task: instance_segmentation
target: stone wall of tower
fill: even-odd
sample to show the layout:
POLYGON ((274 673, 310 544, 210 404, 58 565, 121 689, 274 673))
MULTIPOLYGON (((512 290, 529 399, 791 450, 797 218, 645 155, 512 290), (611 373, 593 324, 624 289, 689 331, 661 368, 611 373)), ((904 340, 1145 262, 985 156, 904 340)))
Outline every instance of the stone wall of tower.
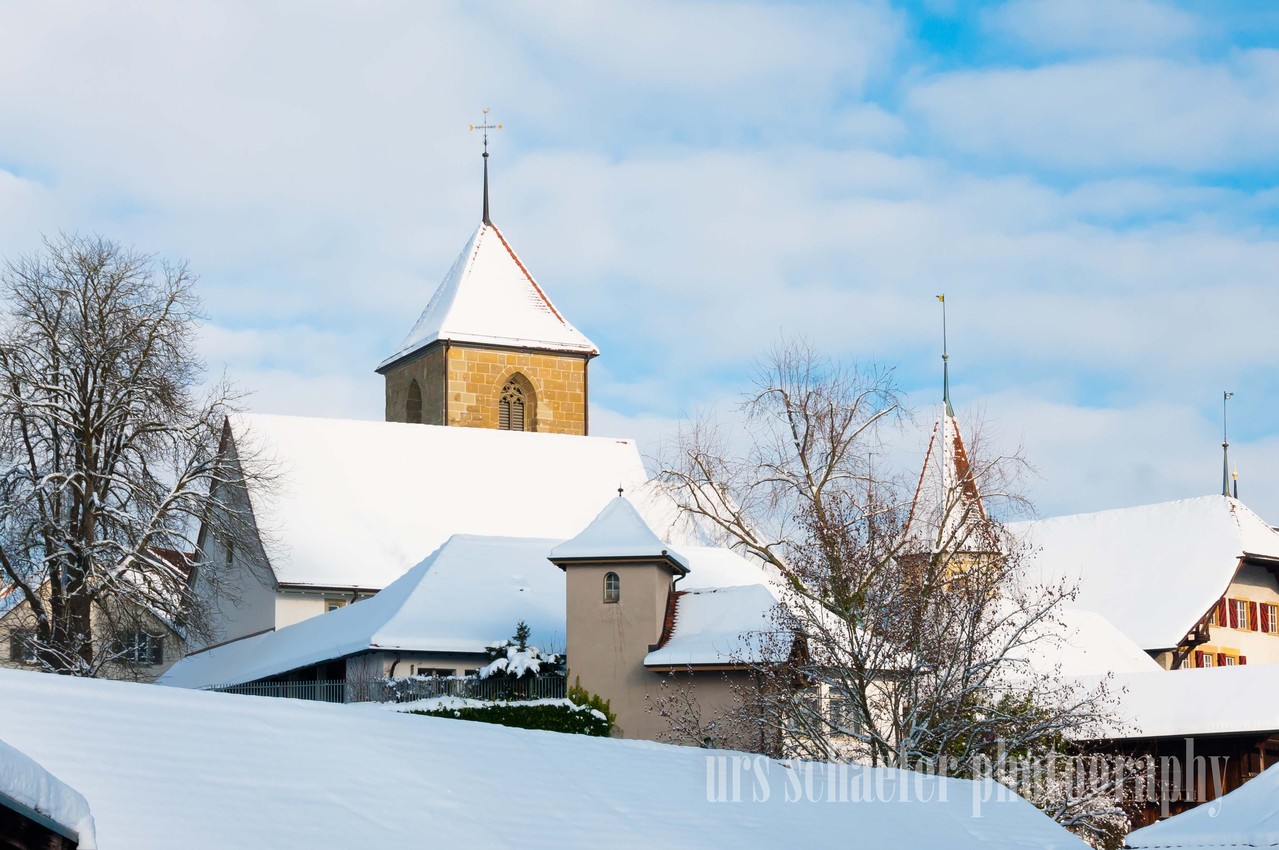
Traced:
POLYGON ((410 422, 407 410, 411 384, 415 379, 418 383, 422 401, 422 424, 444 425, 444 391, 445 357, 443 347, 437 346, 429 349, 417 358, 397 365, 385 373, 385 419, 389 422, 410 422))
POLYGON ((498 402, 503 386, 518 372, 531 384, 534 396, 529 431, 581 435, 587 433, 587 360, 585 356, 476 347, 454 344, 448 348, 448 424, 469 427, 498 428, 498 402))
POLYGON ((386 422, 412 422, 408 412, 411 383, 417 381, 422 401, 421 423, 497 429, 498 425, 498 403, 503 386, 517 373, 527 381, 533 393, 527 431, 581 435, 587 434, 587 376, 588 360, 585 356, 492 348, 454 343, 432 346, 421 357, 397 365, 385 373, 386 422))

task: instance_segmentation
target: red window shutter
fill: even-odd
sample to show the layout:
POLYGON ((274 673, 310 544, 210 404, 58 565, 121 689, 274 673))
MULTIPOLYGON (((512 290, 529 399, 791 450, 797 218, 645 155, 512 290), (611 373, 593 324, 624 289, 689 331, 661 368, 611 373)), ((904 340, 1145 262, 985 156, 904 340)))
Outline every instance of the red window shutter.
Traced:
POLYGON ((1228 624, 1230 628, 1238 628, 1237 614, 1238 612, 1237 606, 1234 604, 1234 600, 1229 600, 1227 605, 1228 617, 1228 624))
POLYGON ((1194 651, 1193 667, 1198 668, 1203 667, 1203 662, 1204 652, 1200 651, 1194 651))
POLYGON ((1270 606, 1267 604, 1261 604, 1259 610, 1259 614, 1260 630, 1263 632, 1269 632, 1271 628, 1270 621, 1270 606))
POLYGON ((1238 665, 1246 665, 1247 661, 1247 657, 1241 654, 1238 658, 1238 665))
POLYGON ((1256 601, 1251 601, 1248 603, 1249 609, 1249 628, 1254 631, 1258 630, 1258 607, 1256 601))
POLYGON ((1225 627, 1227 623, 1227 603, 1224 597, 1217 602, 1217 625, 1225 627))
POLYGON ((1217 655, 1217 666, 1221 667, 1226 665, 1226 654, 1223 652, 1219 652, 1217 655))

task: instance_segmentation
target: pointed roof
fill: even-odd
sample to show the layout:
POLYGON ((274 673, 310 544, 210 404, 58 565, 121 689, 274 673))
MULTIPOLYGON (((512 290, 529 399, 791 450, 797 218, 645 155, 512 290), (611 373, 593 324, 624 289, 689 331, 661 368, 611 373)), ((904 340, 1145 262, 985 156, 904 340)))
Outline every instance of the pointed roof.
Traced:
POLYGON ((442 340, 581 353, 590 356, 599 354, 597 347, 563 317, 537 283, 495 225, 485 221, 480 224, 431 298, 417 322, 399 349, 379 365, 377 371, 382 372, 396 362, 442 340))
POLYGON ((612 499, 590 524, 576 536, 551 550, 550 558, 553 562, 621 558, 627 559, 652 558, 670 560, 680 571, 687 572, 688 566, 686 559, 660 539, 628 499, 620 495, 616 499, 612 499))
POLYGON ((974 536, 981 532, 967 526, 974 522, 984 522, 986 515, 983 503, 975 481, 961 433, 947 393, 937 421, 934 426, 911 507, 907 527, 907 537, 926 544, 933 553, 943 548, 961 551, 985 551, 991 547, 988 540, 974 536))

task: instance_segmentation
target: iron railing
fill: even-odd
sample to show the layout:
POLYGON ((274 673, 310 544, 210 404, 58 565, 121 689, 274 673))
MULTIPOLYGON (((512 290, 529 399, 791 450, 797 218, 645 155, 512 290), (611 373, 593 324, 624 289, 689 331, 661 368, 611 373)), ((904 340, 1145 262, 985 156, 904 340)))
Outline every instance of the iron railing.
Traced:
POLYGON ((340 703, 375 702, 405 702, 447 696, 488 701, 505 700, 562 699, 566 694, 566 681, 563 676, 549 675, 516 680, 498 678, 480 679, 476 677, 412 677, 391 679, 357 680, 264 681, 230 685, 208 686, 205 690, 236 694, 340 703))

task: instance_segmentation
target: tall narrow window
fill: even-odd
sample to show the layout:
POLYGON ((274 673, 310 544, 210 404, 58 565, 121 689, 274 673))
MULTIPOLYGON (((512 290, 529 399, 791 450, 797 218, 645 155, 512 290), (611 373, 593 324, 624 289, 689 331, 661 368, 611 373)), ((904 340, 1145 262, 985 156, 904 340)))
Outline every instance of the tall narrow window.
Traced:
POLYGON ((422 399, 422 395, 420 386, 415 378, 409 385, 406 402, 405 419, 407 423, 421 424, 423 420, 422 399))
POLYGON ((606 603, 617 603, 620 599, 620 579, 617 573, 613 572, 607 572, 604 577, 604 586, 603 601, 606 603))
POLYGON ((499 402, 498 426, 500 430, 526 431, 526 400, 525 391, 515 380, 511 380, 503 387, 499 402))

